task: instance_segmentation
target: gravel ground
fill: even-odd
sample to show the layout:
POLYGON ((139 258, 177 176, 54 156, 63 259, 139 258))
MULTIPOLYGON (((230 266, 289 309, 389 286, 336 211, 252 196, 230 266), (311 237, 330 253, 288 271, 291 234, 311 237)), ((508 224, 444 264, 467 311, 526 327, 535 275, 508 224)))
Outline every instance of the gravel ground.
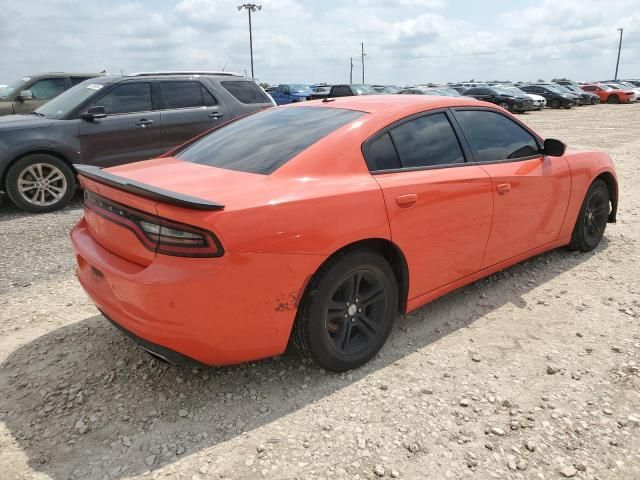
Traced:
POLYGON ((640 215, 640 175, 638 166, 640 105, 605 105, 526 114, 520 117, 545 135, 561 138, 573 146, 604 149, 615 158, 620 179, 621 199, 618 225, 609 225, 601 246, 589 255, 559 250, 547 253, 448 295, 399 320, 383 352, 365 367, 343 375, 325 373, 291 351, 279 358, 230 368, 178 369, 153 361, 98 314, 74 279, 68 231, 80 215, 79 201, 61 213, 35 216, 23 214, 7 205, 0 206, 0 477, 10 479, 34 478, 83 479, 169 478, 195 480, 216 478, 255 479, 493 478, 500 479, 640 479, 640 215))

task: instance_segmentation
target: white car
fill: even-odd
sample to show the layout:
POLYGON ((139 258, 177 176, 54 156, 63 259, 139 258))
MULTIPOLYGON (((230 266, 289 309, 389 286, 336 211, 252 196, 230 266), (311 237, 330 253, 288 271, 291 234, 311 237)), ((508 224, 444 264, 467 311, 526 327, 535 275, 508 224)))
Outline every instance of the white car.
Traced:
POLYGON ((525 91, 525 95, 532 99, 536 110, 541 110, 546 107, 546 99, 543 97, 539 95, 527 93, 525 91))

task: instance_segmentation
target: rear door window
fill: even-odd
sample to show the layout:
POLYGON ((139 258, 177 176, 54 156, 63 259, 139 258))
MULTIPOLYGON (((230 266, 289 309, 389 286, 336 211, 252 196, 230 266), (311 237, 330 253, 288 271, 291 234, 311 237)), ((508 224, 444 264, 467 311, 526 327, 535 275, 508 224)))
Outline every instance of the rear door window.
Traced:
POLYGON ((456 110, 455 115, 467 139, 476 153, 476 159, 480 162, 492 162, 530 157, 540 154, 538 143, 532 134, 512 120, 498 113, 482 110, 456 110))
POLYGON ((209 92, 205 90, 203 86, 198 82, 190 81, 173 81, 169 82, 161 82, 165 109, 173 109, 188 108, 215 105, 215 101, 209 92))
POLYGON ((71 78, 70 76, 71 85, 74 86, 93 77, 76 77, 72 76, 71 78))
POLYGON ((269 109, 241 118, 213 131, 175 155, 179 159, 190 162, 249 173, 270 174, 311 145, 339 128, 361 117, 363 112, 334 108, 312 107, 269 109))
POLYGON ((220 83, 230 94, 243 104, 257 104, 272 103, 263 91, 262 91, 258 85, 251 81, 224 81, 220 83))
POLYGON ((440 165, 447 165, 465 162, 462 151, 457 138, 449 121, 444 113, 436 113, 412 120, 392 129, 390 133, 399 155, 403 168, 430 167, 440 165))
POLYGON ((398 169, 402 166, 389 132, 387 132, 365 145, 364 154, 368 167, 370 171, 378 171, 398 169))

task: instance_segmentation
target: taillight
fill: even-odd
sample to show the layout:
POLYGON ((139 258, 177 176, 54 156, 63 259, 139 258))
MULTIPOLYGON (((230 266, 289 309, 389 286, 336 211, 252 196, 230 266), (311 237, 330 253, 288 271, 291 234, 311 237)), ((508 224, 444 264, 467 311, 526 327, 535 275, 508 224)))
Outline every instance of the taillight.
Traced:
POLYGON ((161 254, 188 257, 215 257, 222 256, 224 251, 218 239, 213 233, 197 227, 176 222, 148 214, 101 197, 92 192, 84 190, 85 206, 101 216, 132 231, 147 249, 161 254))

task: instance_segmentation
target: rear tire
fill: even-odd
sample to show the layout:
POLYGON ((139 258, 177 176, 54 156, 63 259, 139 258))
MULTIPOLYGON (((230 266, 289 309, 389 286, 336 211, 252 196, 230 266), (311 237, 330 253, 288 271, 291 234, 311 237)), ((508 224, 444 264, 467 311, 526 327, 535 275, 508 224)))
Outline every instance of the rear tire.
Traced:
POLYGON ((10 199, 20 208, 31 213, 44 213, 61 209, 71 200, 75 192, 75 177, 73 171, 63 160, 48 154, 32 154, 21 158, 12 164, 7 172, 5 188, 10 199))
POLYGON ((576 221, 569 247, 572 250, 577 250, 583 252, 588 252, 594 249, 600 242, 603 236, 607 223, 610 211, 610 196, 608 188, 604 181, 597 179, 592 184, 587 192, 576 221))
POLYGON ((561 103, 559 99, 553 99, 550 103, 551 108, 555 109, 559 109, 561 105, 561 103))
POLYGON ((398 311, 398 288, 396 278, 390 265, 382 256, 368 249, 354 249, 335 256, 323 265, 311 281, 299 308, 293 331, 293 339, 299 349, 321 367, 331 371, 340 372, 359 367, 371 359, 383 346, 391 330, 398 311))
POLYGON ((607 99, 607 103, 610 104, 618 104, 620 100, 619 99, 618 95, 614 94, 612 95, 610 95, 607 99))

